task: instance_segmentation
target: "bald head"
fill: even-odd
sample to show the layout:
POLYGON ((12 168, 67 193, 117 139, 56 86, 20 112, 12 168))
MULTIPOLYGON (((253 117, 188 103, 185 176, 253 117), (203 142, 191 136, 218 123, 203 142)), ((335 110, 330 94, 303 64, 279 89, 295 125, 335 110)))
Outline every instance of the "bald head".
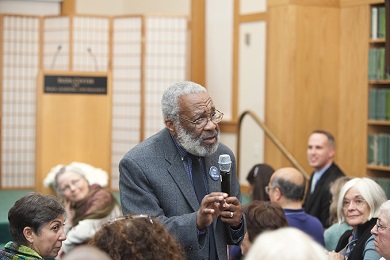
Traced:
POLYGON ((271 178, 270 182, 272 187, 276 187, 279 188, 282 194, 286 199, 294 201, 302 201, 303 199, 306 186, 306 182, 304 177, 302 173, 296 169, 291 167, 285 167, 287 168, 282 168, 275 171, 271 178))
POLYGON ((272 176, 271 179, 272 181, 272 178, 279 178, 289 182, 293 183, 297 185, 301 185, 305 180, 303 175, 301 172, 294 168, 290 167, 284 167, 286 168, 281 168, 276 171, 275 172, 272 176))

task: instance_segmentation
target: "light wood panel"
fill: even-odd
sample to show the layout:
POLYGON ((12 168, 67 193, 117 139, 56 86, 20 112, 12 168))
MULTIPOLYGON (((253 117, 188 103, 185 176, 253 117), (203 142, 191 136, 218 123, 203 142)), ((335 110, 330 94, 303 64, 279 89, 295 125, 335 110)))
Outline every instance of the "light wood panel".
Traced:
POLYGON ((205 86, 205 23, 205 0, 191 0, 191 20, 190 24, 191 36, 191 46, 190 69, 190 79, 193 81, 205 86))
POLYGON ((110 76, 108 75, 107 95, 81 94, 47 94, 43 93, 43 75, 68 75, 91 76, 106 76, 106 73, 98 73, 90 72, 86 73, 76 72, 63 72, 41 72, 39 76, 39 81, 37 87, 37 112, 36 116, 37 120, 36 143, 36 191, 50 193, 51 191, 43 186, 43 180, 47 175, 51 168, 59 164, 67 164, 74 161, 87 163, 110 172, 111 162, 111 112, 112 102, 110 76))
MULTIPOLYGON (((268 0, 267 3, 268 6, 287 5, 292 5, 311 6, 319 6, 338 7, 339 5, 339 1, 341 0, 268 0)), ((364 0, 366 1, 368 0, 364 0)))
MULTIPOLYGON (((266 108, 266 122, 269 127, 287 148, 297 159, 300 164, 304 166, 307 172, 312 172, 307 163, 306 156, 307 138, 314 129, 324 129, 333 133, 337 139, 338 106, 339 40, 339 9, 326 7, 297 5, 278 5, 268 7, 268 40, 266 108)), ((291 165, 271 143, 267 140, 265 151, 265 160, 276 168, 291 165)))
POLYGON ((340 0, 340 5, 341 7, 362 6, 368 6, 370 4, 384 3, 384 0, 340 0))
POLYGON ((341 26, 340 57, 340 77, 338 123, 338 138, 337 157, 346 174, 354 176, 362 176, 366 174, 367 148, 367 122, 368 112, 367 108, 368 104, 368 76, 367 72, 368 64, 368 51, 369 21, 369 8, 367 4, 362 6, 354 6, 347 8, 342 8, 340 22, 341 26))
POLYGON ((76 0, 63 0, 61 4, 61 15, 75 15, 76 13, 76 0))

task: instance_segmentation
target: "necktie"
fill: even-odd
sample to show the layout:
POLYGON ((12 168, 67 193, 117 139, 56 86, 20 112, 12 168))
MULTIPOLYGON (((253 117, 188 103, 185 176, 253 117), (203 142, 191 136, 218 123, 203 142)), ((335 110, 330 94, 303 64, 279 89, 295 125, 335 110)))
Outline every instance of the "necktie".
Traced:
POLYGON ((193 184, 197 198, 200 204, 205 195, 207 194, 204 179, 204 175, 203 170, 200 165, 197 157, 195 156, 191 156, 192 162, 192 176, 193 184))
POLYGON ((319 174, 318 173, 314 173, 314 174, 311 187, 311 192, 312 194, 315 189, 316 184, 319 178, 319 174))
MULTIPOLYGON (((201 159, 199 159, 195 156, 191 156, 192 164, 192 171, 191 169, 193 184, 197 198, 200 204, 205 195, 207 195, 207 194, 204 177, 205 176, 205 172, 199 161, 201 159)), ((214 260, 218 259, 216 249, 214 233, 213 229, 213 225, 212 224, 208 227, 209 241, 209 254, 210 260, 214 260)))

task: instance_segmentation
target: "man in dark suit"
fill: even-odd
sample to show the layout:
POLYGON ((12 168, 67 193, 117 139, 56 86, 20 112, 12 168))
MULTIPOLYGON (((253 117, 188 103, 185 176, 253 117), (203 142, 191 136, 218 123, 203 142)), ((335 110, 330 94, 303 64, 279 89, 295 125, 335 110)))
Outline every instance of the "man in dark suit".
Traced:
POLYGON ((162 111, 166 128, 149 138, 132 149, 126 154, 119 164, 120 176, 120 194, 123 213, 144 214, 156 216, 177 239, 186 252, 186 259, 227 259, 227 244, 240 245, 245 233, 245 223, 242 212, 240 187, 236 175, 236 164, 233 152, 226 146, 218 142, 220 130, 218 124, 222 120, 223 114, 217 110, 204 87, 192 82, 179 82, 168 88, 164 93, 162 99, 162 111), (221 191, 221 183, 218 162, 220 154, 229 154, 232 160, 231 177, 231 190, 229 195, 221 191))
POLYGON ((310 136, 308 141, 307 154, 309 165, 315 169, 310 179, 304 205, 305 210, 307 213, 316 217, 320 220, 325 228, 330 227, 329 218, 329 209, 331 201, 330 187, 332 182, 338 178, 345 175, 337 165, 333 162, 335 151, 335 141, 333 135, 326 131, 320 130, 315 130, 310 136))

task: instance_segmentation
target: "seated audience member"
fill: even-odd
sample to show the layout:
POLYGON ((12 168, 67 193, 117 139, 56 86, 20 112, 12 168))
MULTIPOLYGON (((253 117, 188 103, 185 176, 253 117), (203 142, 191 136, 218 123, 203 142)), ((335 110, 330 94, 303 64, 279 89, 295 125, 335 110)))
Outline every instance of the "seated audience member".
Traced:
POLYGON ((108 255, 108 254, 97 248, 92 246, 86 245, 81 245, 74 248, 61 259, 64 260, 85 260, 89 259, 98 260, 112 260, 108 255))
POLYGON ((380 259, 380 255, 375 251, 374 236, 370 234, 371 229, 375 226, 379 212, 380 205, 386 201, 386 195, 382 188, 374 181, 368 178, 354 178, 347 182, 341 189, 338 202, 337 212, 339 223, 347 222, 352 228, 352 230, 347 230, 340 238, 335 250, 337 252, 329 252, 330 259, 340 259, 341 256, 348 260, 363 259, 380 259))
POLYGON ((54 186, 58 194, 63 200, 65 207, 67 216, 65 230, 67 234, 67 238, 63 244, 62 251, 65 253, 69 252, 74 246, 84 244, 90 239, 101 225, 121 215, 120 208, 113 194, 109 191, 96 184, 90 186, 81 169, 73 166, 69 165, 64 167, 55 175, 54 186))
POLYGON ((307 157, 309 165, 313 168, 314 171, 311 175, 308 185, 308 189, 303 207, 307 213, 318 218, 321 222, 324 228, 328 228, 330 226, 329 219, 329 211, 331 199, 331 195, 329 190, 332 182, 338 178, 345 175, 343 172, 334 161, 334 157, 336 152, 336 144, 335 139, 331 133, 323 130, 314 130, 311 134, 308 140, 307 149, 307 157))
POLYGON ((329 228, 324 231, 325 248, 329 251, 333 251, 336 247, 339 239, 344 232, 353 228, 346 223, 347 222, 342 223, 338 223, 337 214, 337 205, 340 191, 343 185, 352 178, 348 176, 344 176, 335 180, 330 187, 330 191, 332 195, 332 200, 329 211, 329 216, 330 216, 329 220, 331 224, 329 228))
POLYGON ((255 164, 248 174, 247 179, 250 185, 249 190, 250 195, 251 193, 251 199, 253 200, 270 201, 269 196, 265 191, 264 189, 268 184, 272 174, 273 174, 274 170, 272 167, 267 164, 255 164))
POLYGON ((263 232, 269 230, 274 230, 283 227, 287 227, 288 223, 283 210, 281 206, 277 203, 272 202, 268 201, 253 201, 245 206, 244 205, 243 212, 245 213, 247 226, 247 231, 242 242, 241 247, 242 254, 245 255, 248 251, 256 237, 263 232))
POLYGON ((185 259, 184 251, 181 248, 175 239, 156 218, 145 215, 126 215, 102 226, 100 230, 98 230, 93 238, 89 241, 89 245, 94 246, 107 253, 114 260, 126 260, 130 259, 135 260, 145 260, 149 259, 158 260, 181 260, 185 259))
POLYGON ((375 237, 374 243, 376 251, 381 255, 383 260, 390 259, 390 199, 382 204, 379 210, 379 214, 376 225, 371 229, 371 232, 375 237))
MULTIPOLYGON (((253 201, 257 200, 258 201, 268 201, 270 200, 268 195, 265 191, 265 187, 268 185, 270 178, 274 171, 272 167, 267 164, 255 164, 247 175, 247 180, 250 185, 248 193, 251 195, 251 200, 253 201)), ((242 257, 241 247, 237 245, 230 245, 229 248, 229 260, 240 260, 242 257)))
POLYGON ((285 227, 271 231, 265 231, 256 238, 244 260, 255 260, 259 259, 264 260, 273 260, 277 259, 290 260, 328 260, 325 249, 308 235, 297 228, 291 227, 285 227))
POLYGON ((295 168, 287 167, 276 170, 271 177, 269 185, 266 188, 266 192, 269 194, 271 201, 279 203, 283 209, 287 219, 289 226, 298 228, 311 236, 324 247, 323 227, 321 223, 317 218, 306 213, 302 207, 302 201, 305 193, 306 181, 302 173, 295 168))
POLYGON ((49 195, 44 195, 33 192, 27 194, 15 202, 14 206, 9 210, 8 217, 12 240, 5 245, 4 249, 0 251, 0 259, 5 260, 27 259, 29 260, 47 258, 53 258, 57 256, 66 237, 64 229, 65 215, 65 210, 61 203, 53 196, 49 195))

